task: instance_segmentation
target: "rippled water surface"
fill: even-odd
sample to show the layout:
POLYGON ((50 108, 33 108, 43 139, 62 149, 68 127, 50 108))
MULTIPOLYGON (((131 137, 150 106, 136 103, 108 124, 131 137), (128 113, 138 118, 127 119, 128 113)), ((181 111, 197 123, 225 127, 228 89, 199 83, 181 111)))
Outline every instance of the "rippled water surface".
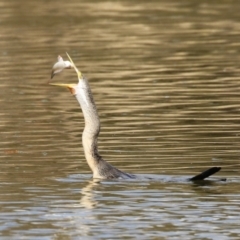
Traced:
MULTIPOLYGON (((239 178, 240 140, 240 28, 239 1, 167 1, 163 0, 135 1, 81 1, 77 0, 61 1, 0 0, 0 62, 0 91, 1 136, 0 215, 0 239, 192 239, 240 239, 240 182, 239 178), (102 128, 99 140, 99 150, 106 160, 124 171, 136 174, 139 180, 124 181, 120 180, 99 182, 92 180, 90 171, 85 160, 81 143, 81 135, 84 125, 82 113, 76 101, 67 90, 47 85, 52 66, 59 54, 66 58, 65 51, 70 53, 78 67, 89 79, 101 120, 102 128), (186 182, 187 178, 198 173, 211 166, 221 166, 222 170, 210 179, 215 180, 226 177, 228 182, 210 181, 197 184, 186 182)), ((66 71, 55 77, 53 82, 73 83, 77 81, 74 71, 66 71)))

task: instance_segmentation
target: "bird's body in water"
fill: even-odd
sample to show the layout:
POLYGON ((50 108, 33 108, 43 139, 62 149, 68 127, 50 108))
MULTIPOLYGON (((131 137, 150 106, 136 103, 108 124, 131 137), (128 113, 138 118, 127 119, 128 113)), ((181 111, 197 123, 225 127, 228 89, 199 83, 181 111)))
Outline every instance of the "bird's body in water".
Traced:
MULTIPOLYGON (((76 98, 82 110, 84 117, 85 123, 85 127, 82 136, 82 142, 86 159, 88 164, 90 168, 93 173, 93 178, 108 179, 115 179, 119 178, 126 179, 136 178, 137 176, 123 172, 113 166, 104 160, 98 151, 98 146, 97 142, 100 131, 100 122, 98 114, 91 90, 87 78, 83 77, 80 71, 76 67, 69 56, 71 63, 78 75, 79 84, 51 84, 55 85, 67 87, 70 91, 76 98)), ((202 180, 213 174, 217 172, 222 168, 219 167, 213 167, 187 180, 191 181, 202 180)))
POLYGON ((81 106, 85 122, 85 127, 82 136, 82 142, 86 160, 89 166, 93 173, 93 178, 105 178, 109 179, 118 178, 134 178, 134 175, 128 174, 121 171, 114 167, 110 164, 104 160, 98 151, 98 144, 97 142, 100 131, 100 122, 96 106, 94 102, 89 84, 87 78, 81 78, 78 84, 69 86, 68 87, 73 95, 74 95, 81 106))

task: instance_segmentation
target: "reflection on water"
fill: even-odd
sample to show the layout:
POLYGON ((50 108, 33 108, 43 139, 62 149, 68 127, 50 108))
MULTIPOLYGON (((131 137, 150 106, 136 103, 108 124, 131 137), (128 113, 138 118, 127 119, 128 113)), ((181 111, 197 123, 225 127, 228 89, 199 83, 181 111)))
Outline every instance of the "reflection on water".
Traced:
MULTIPOLYGON (((239 89, 239 45, 240 20, 237 1, 211 1, 150 1, 146 2, 132 1, 61 1, 56 2, 20 1, 0 1, 1 11, 1 38, 0 45, 1 75, 1 97, 0 101, 1 115, 1 166, 0 187, 1 191, 0 232, 1 239, 155 239, 179 239, 180 234, 185 239, 238 239, 239 233, 239 181, 239 89), (154 177, 152 181, 110 181, 96 182, 92 179, 81 148, 81 132, 83 128, 83 118, 77 103, 66 90, 51 87, 46 84, 49 79, 52 65, 60 53, 64 57, 66 50, 70 53, 79 68, 89 79, 102 123, 102 130, 99 141, 100 152, 111 163, 126 172, 154 177), (184 179, 214 165, 224 167, 214 178, 228 177, 228 182, 206 182, 203 186, 179 181, 168 181, 173 176, 184 179)), ((67 71, 56 77, 55 82, 75 82, 76 78, 74 71, 67 71)))

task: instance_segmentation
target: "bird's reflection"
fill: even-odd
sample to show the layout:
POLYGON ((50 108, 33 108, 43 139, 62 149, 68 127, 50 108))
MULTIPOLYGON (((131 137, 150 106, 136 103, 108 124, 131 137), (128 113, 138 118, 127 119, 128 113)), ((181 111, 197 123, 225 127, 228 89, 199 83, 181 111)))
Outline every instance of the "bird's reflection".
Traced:
POLYGON ((98 185, 100 184, 100 179, 93 179, 89 180, 86 186, 87 187, 82 188, 81 193, 82 195, 80 201, 80 205, 85 208, 88 209, 93 209, 97 206, 98 202, 94 199, 94 192, 93 188, 98 185))
POLYGON ((192 190, 193 190, 197 193, 202 195, 203 194, 221 194, 222 192, 221 193, 222 188, 219 188, 220 185, 218 184, 224 183, 222 184, 226 183, 226 179, 224 177, 223 179, 219 179, 214 181, 209 180, 199 181, 194 182, 191 184, 192 190))

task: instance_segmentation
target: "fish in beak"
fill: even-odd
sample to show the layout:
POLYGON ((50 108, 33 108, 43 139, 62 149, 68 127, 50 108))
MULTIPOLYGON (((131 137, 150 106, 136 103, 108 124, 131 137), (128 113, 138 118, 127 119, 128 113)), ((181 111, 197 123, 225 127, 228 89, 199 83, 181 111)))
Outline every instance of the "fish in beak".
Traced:
MULTIPOLYGON (((64 61, 62 57, 60 56, 58 56, 58 62, 54 64, 52 71, 51 78, 52 79, 55 74, 59 73, 65 69, 68 68, 74 68, 78 76, 79 81, 83 78, 82 73, 78 70, 73 61, 69 55, 70 54, 66 53, 70 61, 64 61)), ((76 88, 77 84, 72 84, 54 83, 49 83, 50 85, 64 87, 68 88, 70 90, 71 94, 75 95, 76 89, 75 91, 75 86, 76 88)))
POLYGON ((64 70, 65 69, 71 69, 73 67, 71 62, 69 61, 64 61, 62 57, 60 56, 58 56, 58 60, 57 63, 55 63, 52 69, 51 75, 51 79, 57 74, 64 70))

